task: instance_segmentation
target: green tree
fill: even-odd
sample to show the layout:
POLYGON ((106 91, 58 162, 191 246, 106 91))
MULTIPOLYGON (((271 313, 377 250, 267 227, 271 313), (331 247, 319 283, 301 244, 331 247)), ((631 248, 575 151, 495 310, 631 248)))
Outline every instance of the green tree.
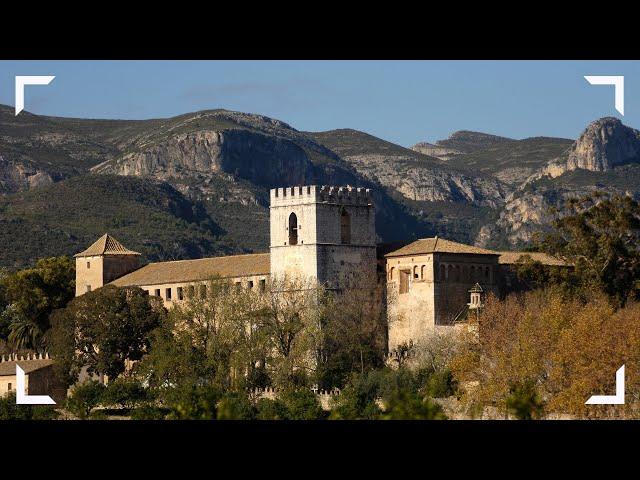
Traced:
POLYGON ((567 261, 575 266, 571 280, 587 293, 593 289, 602 290, 622 306, 629 297, 640 298, 640 204, 628 196, 598 192, 578 199, 571 199, 566 205, 562 213, 553 223, 554 230, 542 238, 541 245, 542 249, 567 261))
POLYGON ((281 401, 277 399, 261 398, 256 403, 256 419, 261 420, 283 420, 288 418, 288 413, 286 405, 281 401))
POLYGON ((217 414, 216 418, 219 420, 251 420, 255 418, 256 414, 256 410, 247 396, 244 392, 231 392, 224 395, 219 402, 217 406, 217 414))
POLYGON ((509 411, 513 413, 519 420, 529 420, 541 417, 544 411, 544 405, 536 391, 534 383, 530 381, 525 381, 512 384, 510 390, 510 394, 506 399, 506 405, 509 411))
POLYGON ((212 420, 217 418, 217 405, 222 395, 217 388, 210 386, 197 386, 192 384, 190 385, 184 385, 168 388, 165 395, 163 395, 164 403, 168 406, 169 412, 166 418, 173 420, 212 420))
POLYGON ((52 317, 52 331, 50 337, 51 350, 63 366, 69 367, 68 378, 76 378, 80 368, 86 366, 89 373, 105 374, 114 379, 125 371, 125 361, 139 361, 149 349, 151 332, 159 326, 166 313, 158 297, 151 297, 138 287, 119 288, 109 285, 85 294, 72 300, 66 308, 58 311, 52 317))
POLYGON ((301 388, 286 391, 279 395, 278 398, 286 408, 286 418, 290 420, 317 420, 325 417, 324 412, 315 394, 309 388, 301 388))
POLYGON ((93 380, 75 386, 67 400, 66 404, 68 409, 74 414, 81 419, 85 419, 90 416, 94 408, 101 404, 102 400, 102 396, 105 390, 105 385, 93 380))
POLYGON ((119 377, 108 383, 102 397, 103 404, 108 405, 116 405, 124 409, 130 409, 150 399, 150 396, 147 389, 145 389, 139 381, 131 378, 119 377))
POLYGON ((382 302, 385 293, 378 288, 362 288, 371 282, 355 274, 351 278, 346 280, 344 288, 339 292, 328 293, 321 297, 319 307, 322 315, 321 342, 317 374, 319 386, 324 389, 341 388, 354 372, 364 373, 370 370, 379 368, 384 365, 386 315, 382 302))
POLYGON ((46 345, 46 334, 50 327, 49 316, 53 310, 63 308, 75 295, 75 267, 73 261, 67 257, 54 257, 39 260, 34 267, 7 274, 0 278, 0 326, 6 335, 6 339, 14 349, 40 349, 46 345))
POLYGON ((380 376, 375 372, 369 372, 365 374, 353 374, 349 381, 339 395, 334 397, 331 402, 332 406, 331 412, 329 418, 336 420, 360 420, 358 419, 372 420, 378 418, 381 412, 377 402, 379 396, 380 386, 380 376))
POLYGON ((0 397, 0 420, 51 420, 58 417, 58 413, 52 406, 36 405, 20 405, 16 404, 16 399, 15 392, 11 392, 8 394, 0 397))
POLYGON ((433 402, 429 398, 423 399, 419 394, 406 390, 402 390, 394 393, 386 404, 386 408, 381 418, 385 420, 443 420, 447 418, 443 412, 441 407, 433 402))

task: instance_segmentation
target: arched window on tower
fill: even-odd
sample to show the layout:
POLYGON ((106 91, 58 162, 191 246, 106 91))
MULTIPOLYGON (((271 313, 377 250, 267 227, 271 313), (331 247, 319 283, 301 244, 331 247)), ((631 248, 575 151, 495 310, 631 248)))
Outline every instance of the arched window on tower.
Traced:
POLYGON ((288 226, 289 233, 289 245, 297 245, 298 241, 298 226, 297 217, 295 213, 291 213, 289 217, 289 228, 288 226))
POLYGON ((347 211, 343 208, 341 212, 341 217, 340 221, 341 229, 341 244, 351 244, 351 222, 350 217, 347 211))

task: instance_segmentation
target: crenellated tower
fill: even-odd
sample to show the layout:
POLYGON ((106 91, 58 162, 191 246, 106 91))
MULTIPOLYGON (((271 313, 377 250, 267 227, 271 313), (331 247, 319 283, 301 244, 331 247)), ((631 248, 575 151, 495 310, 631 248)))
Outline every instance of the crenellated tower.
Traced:
POLYGON ((376 268, 375 215, 372 195, 369 189, 360 188, 310 185, 272 189, 270 193, 270 229, 271 275, 275 277, 289 276, 314 279, 331 288, 338 288, 345 279, 354 275, 370 279, 375 283, 376 268))

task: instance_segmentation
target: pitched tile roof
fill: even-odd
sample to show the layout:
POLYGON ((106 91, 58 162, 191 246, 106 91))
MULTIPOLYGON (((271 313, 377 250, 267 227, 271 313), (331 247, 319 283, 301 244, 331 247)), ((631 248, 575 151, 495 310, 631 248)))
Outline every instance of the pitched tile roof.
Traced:
POLYGON ((117 286, 139 286, 169 283, 182 283, 208 280, 216 276, 228 278, 257 275, 268 275, 270 271, 270 253, 261 253, 259 254, 252 254, 174 261, 150 263, 135 271, 115 280, 111 284, 117 286))
POLYGON ((542 252, 520 252, 503 251, 499 252, 500 256, 498 260, 500 264, 516 264, 519 260, 524 261, 528 255, 533 261, 538 261, 544 265, 557 266, 568 266, 568 264, 562 260, 542 252))
POLYGON ((118 240, 108 234, 105 234, 85 250, 75 255, 75 257, 95 256, 107 254, 116 255, 140 255, 138 252, 132 251, 123 246, 118 240))
POLYGON ((420 239, 395 251, 386 254, 385 257, 390 257, 436 253, 449 253, 470 254, 493 255, 500 255, 496 252, 440 238, 438 236, 431 238, 420 239))
POLYGON ((0 376, 14 376, 16 373, 16 364, 20 366, 24 370, 25 374, 28 374, 35 371, 49 366, 54 363, 54 359, 39 359, 35 360, 29 360, 7 361, 0 362, 0 376))

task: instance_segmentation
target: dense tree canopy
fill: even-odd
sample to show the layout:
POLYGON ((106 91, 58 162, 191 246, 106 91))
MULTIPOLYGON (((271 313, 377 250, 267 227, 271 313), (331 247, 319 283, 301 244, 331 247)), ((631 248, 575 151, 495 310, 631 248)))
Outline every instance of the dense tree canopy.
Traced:
POLYGON ((46 344, 46 334, 50 326, 49 316, 56 309, 63 308, 75 295, 75 267, 72 259, 65 257, 53 257, 39 260, 34 267, 10 273, 0 274, 0 336, 14 349, 42 349, 46 344))
POLYGON ((570 200, 562 214, 554 222, 554 230, 543 237, 541 247, 548 252, 566 260, 575 266, 570 282, 571 287, 577 286, 583 291, 602 290, 622 306, 629 297, 640 298, 640 205, 632 197, 620 195, 597 192, 584 198, 570 200))
POLYGON ((66 308, 58 310, 52 315, 52 328, 50 338, 51 349, 57 360, 58 365, 69 375, 69 379, 75 378, 80 368, 86 366, 89 373, 103 374, 113 378, 124 372, 126 361, 140 360, 150 347, 150 335, 160 324, 166 313, 159 298, 150 296, 141 289, 134 287, 120 288, 108 285, 97 290, 85 294, 72 300, 66 308))

